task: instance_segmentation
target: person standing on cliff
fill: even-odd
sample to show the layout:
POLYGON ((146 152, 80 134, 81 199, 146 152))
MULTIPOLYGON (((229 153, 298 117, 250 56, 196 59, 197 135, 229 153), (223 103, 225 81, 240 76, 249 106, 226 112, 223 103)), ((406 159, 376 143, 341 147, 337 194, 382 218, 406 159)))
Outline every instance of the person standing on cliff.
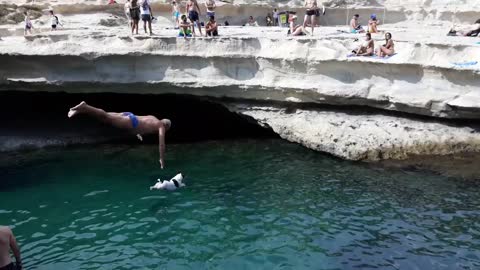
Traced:
POLYGON ((53 10, 48 11, 50 12, 51 26, 51 30, 53 31, 57 30, 57 26, 59 25, 62 25, 59 20, 58 16, 55 15, 53 10))
POLYGON ((18 246, 14 235, 10 228, 5 226, 0 226, 0 270, 19 270, 23 269, 22 264, 20 250, 18 246), (10 255, 10 250, 11 250, 16 260, 15 265, 12 261, 10 255))
POLYGON ((140 8, 138 5, 138 0, 131 0, 130 5, 130 15, 132 19, 131 29, 132 31, 132 35, 136 34, 138 35, 139 22, 140 18, 140 8))
POLYGON ((26 10, 24 13, 25 18, 24 23, 25 21, 24 32, 24 36, 27 36, 29 33, 31 36, 32 32, 33 26, 28 13, 26 10))
POLYGON ((151 36, 153 35, 152 28, 152 20, 153 14, 152 12, 150 0, 142 0, 140 4, 140 8, 141 18, 144 24, 144 30, 147 35, 147 24, 148 22, 149 35, 151 36))
POLYGON ((216 5, 215 0, 206 0, 205 5, 207 12, 206 10, 207 16, 207 20, 210 20, 211 17, 215 17, 215 13, 216 5))
POLYGON ((133 25, 133 22, 132 17, 130 11, 131 7, 130 0, 127 0, 124 5, 124 12, 127 19, 129 25, 129 29, 131 29, 133 25))
MULTIPOLYGON (((196 23, 199 30, 201 36, 202 36, 202 32, 201 25, 199 18, 201 14, 200 12, 200 8, 198 4, 197 0, 188 0, 186 8, 188 13, 188 17, 192 23, 193 24, 195 24, 196 23)), ((195 38, 195 29, 193 26, 193 35, 195 38)))
POLYGON ((117 113, 111 112, 106 112, 103 110, 89 105, 83 101, 76 106, 71 108, 68 113, 68 117, 71 118, 79 114, 86 114, 100 121, 111 125, 117 128, 127 130, 136 135, 139 140, 143 141, 142 135, 149 134, 159 134, 159 161, 162 169, 165 167, 165 162, 164 158, 165 152, 165 138, 166 132, 171 128, 171 121, 167 119, 160 120, 153 116, 137 116, 130 112, 117 113))
POLYGON ((280 25, 279 18, 279 13, 276 7, 273 11, 273 26, 278 26, 280 25))
POLYGON ((303 26, 305 29, 307 26, 308 21, 310 21, 311 29, 311 35, 313 35, 315 24, 316 26, 316 14, 318 9, 318 5, 316 0, 305 0, 306 13, 305 16, 303 26))

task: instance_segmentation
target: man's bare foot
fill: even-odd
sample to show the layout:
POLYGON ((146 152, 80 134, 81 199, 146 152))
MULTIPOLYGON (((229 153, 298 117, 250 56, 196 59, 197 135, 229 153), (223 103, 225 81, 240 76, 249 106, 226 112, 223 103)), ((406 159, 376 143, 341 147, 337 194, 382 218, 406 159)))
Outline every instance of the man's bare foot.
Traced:
POLYGON ((68 117, 71 118, 77 114, 82 107, 86 105, 86 103, 87 102, 83 101, 76 106, 71 108, 68 113, 68 117))

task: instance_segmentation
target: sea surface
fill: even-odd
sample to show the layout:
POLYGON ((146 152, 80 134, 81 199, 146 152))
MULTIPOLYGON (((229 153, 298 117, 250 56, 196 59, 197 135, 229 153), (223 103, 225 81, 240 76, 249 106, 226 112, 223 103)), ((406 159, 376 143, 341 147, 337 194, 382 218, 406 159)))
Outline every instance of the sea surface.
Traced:
POLYGON ((0 154, 0 224, 12 226, 20 244, 26 269, 267 269, 480 269, 480 182, 447 177, 424 171, 379 167, 375 165, 347 162, 275 139, 263 140, 238 140, 168 145, 166 170, 159 169, 157 147, 153 145, 143 146, 109 145, 57 148, 0 154), (187 187, 174 192, 148 190, 158 178, 168 179, 180 171, 185 174, 187 187))

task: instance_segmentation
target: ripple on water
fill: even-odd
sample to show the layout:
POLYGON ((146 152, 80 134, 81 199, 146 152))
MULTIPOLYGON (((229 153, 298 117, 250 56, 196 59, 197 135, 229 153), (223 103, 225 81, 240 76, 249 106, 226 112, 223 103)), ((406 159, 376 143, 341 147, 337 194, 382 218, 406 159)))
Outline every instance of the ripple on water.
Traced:
POLYGON ((168 178, 172 171, 161 172, 147 162, 155 149, 149 147, 130 149, 119 155, 92 154, 91 150, 78 150, 37 164, 32 162, 27 170, 13 169, 8 171, 9 183, 19 183, 18 187, 1 193, 0 223, 13 224, 24 254, 26 269, 308 269, 480 269, 480 193, 469 184, 463 181, 420 172, 405 172, 398 170, 375 169, 326 157, 295 146, 274 142, 253 142, 225 145, 221 143, 175 146, 169 152, 169 165, 188 170, 189 178, 188 188, 174 192, 148 191, 153 172, 163 178, 168 178), (37 179, 49 179, 40 186, 37 179), (29 185, 32 177, 36 185, 29 185))

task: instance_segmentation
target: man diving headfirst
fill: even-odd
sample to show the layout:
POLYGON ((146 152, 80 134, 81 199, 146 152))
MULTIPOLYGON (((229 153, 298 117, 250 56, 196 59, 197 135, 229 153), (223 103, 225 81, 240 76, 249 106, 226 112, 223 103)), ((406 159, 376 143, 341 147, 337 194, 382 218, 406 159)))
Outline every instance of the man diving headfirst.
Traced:
POLYGON ((137 136, 138 139, 142 141, 142 135, 159 133, 159 151, 160 159, 159 159, 162 170, 165 165, 164 157, 165 153, 165 138, 166 132, 171 128, 171 121, 167 119, 160 120, 153 116, 137 116, 129 112, 118 113, 110 112, 106 112, 101 109, 93 107, 83 101, 75 107, 72 107, 68 113, 68 117, 71 118, 79 114, 86 114, 100 121, 111 125, 117 128, 128 130, 137 136))

